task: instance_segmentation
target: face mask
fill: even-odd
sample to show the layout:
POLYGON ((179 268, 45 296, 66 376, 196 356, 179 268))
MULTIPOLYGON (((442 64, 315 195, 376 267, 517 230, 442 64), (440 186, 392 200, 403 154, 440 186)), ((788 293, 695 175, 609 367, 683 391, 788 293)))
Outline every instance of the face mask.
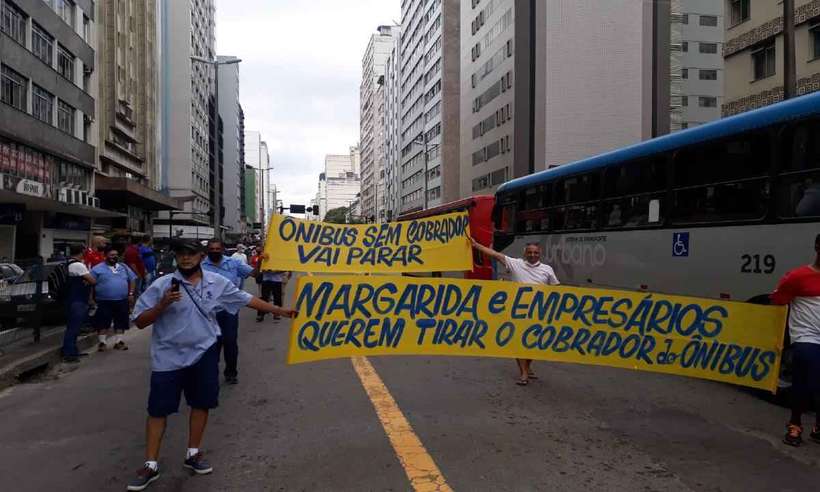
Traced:
POLYGON ((189 278, 201 270, 201 268, 199 264, 197 264, 197 265, 191 268, 187 268, 187 269, 180 266, 178 266, 178 270, 183 277, 185 278, 189 278))
POLYGON ((220 262, 223 256, 223 253, 209 252, 208 255, 209 259, 213 262, 216 263, 220 262))
POLYGON ((106 259, 107 264, 111 265, 112 266, 116 265, 118 261, 118 259, 106 259))

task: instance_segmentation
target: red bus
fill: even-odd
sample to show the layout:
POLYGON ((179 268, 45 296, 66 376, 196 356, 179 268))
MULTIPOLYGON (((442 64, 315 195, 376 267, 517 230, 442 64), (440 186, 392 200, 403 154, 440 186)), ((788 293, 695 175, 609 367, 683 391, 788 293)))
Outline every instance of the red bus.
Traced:
MULTIPOLYGON (((424 210, 400 215, 397 220, 401 221, 425 218, 454 212, 467 211, 469 216, 469 223, 471 235, 481 244, 488 246, 492 243, 494 230, 492 215, 496 197, 489 195, 480 195, 452 202, 424 210)), ((493 279, 493 268, 490 259, 473 250, 473 270, 464 273, 464 278, 473 279, 493 279)), ((441 272, 431 272, 433 276, 441 276, 441 272)))

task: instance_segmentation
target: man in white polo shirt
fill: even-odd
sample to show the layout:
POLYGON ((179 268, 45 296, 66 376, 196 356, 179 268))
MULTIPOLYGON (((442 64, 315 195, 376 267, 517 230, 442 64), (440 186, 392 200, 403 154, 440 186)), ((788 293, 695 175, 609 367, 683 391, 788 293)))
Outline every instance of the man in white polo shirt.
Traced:
MULTIPOLYGON (((524 250, 524 258, 512 258, 480 244, 471 237, 471 243, 475 249, 503 263, 509 271, 514 282, 549 285, 559 285, 560 283, 551 267, 541 262, 541 250, 538 243, 527 243, 524 250)), ((532 359, 516 359, 520 373, 520 377, 516 384, 523 386, 527 385, 530 379, 536 379, 535 375, 531 368, 532 359)))

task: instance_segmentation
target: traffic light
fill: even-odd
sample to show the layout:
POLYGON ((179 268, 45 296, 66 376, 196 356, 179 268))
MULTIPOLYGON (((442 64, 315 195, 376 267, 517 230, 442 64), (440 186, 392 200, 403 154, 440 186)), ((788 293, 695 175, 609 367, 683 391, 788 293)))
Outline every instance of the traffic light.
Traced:
POLYGON ((307 208, 303 205, 299 205, 291 204, 289 209, 292 214, 304 214, 307 208))

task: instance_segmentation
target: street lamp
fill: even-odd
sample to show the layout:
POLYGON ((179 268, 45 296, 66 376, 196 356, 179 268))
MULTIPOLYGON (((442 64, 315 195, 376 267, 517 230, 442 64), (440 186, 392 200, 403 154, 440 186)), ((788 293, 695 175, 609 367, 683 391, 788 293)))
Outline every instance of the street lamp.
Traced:
MULTIPOLYGON (((218 142, 219 132, 219 84, 218 80, 219 74, 219 65, 239 64, 242 60, 238 58, 232 58, 221 60, 217 58, 211 59, 193 55, 189 57, 193 61, 207 64, 213 66, 215 78, 214 81, 214 102, 215 124, 216 156, 217 174, 217 181, 221 170, 219 167, 219 146, 218 142)), ((215 182, 215 198, 216 204, 213 205, 215 209, 214 218, 214 232, 216 237, 222 238, 221 209, 221 196, 220 187, 215 182)))

